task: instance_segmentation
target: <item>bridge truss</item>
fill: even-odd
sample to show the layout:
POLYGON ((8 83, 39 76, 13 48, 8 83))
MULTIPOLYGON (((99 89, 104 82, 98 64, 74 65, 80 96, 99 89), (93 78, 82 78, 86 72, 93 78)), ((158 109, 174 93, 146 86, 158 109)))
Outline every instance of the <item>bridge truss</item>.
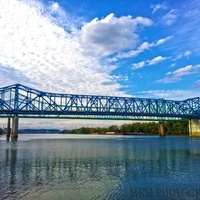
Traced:
POLYGON ((0 89, 0 117, 11 117, 16 115, 21 118, 53 118, 86 119, 122 120, 151 120, 155 121, 176 120, 200 119, 200 98, 198 97, 180 101, 160 99, 135 98, 125 97, 105 96, 87 95, 65 94, 61 94, 44 92, 24 86, 20 84, 17 84, 1 88, 0 89))

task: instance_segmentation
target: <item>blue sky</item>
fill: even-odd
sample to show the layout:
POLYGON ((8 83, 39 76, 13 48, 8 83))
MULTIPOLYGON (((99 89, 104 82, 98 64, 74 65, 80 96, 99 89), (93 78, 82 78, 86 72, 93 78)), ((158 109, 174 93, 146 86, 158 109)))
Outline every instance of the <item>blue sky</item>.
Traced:
POLYGON ((65 93, 110 95, 154 98, 177 99, 185 99, 200 96, 200 63, 199 58, 200 42, 199 38, 200 32, 200 4, 199 0, 187 1, 159 1, 147 0, 143 1, 123 0, 108 1, 104 0, 98 1, 84 0, 59 0, 55 1, 41 0, 7 0, 0 3, 0 86, 5 86, 10 84, 19 83, 45 91, 65 93))

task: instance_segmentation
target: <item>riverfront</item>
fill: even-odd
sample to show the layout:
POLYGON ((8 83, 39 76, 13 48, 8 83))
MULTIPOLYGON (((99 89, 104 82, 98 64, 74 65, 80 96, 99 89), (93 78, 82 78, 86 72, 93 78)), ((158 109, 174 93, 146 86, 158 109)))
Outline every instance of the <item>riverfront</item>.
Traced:
POLYGON ((199 182, 200 172, 199 166, 200 150, 200 138, 191 138, 186 136, 172 137, 144 136, 118 136, 84 135, 70 135, 56 134, 58 135, 21 134, 17 142, 6 142, 6 135, 0 136, 0 199, 62 199, 166 199, 200 199, 200 186, 199 182))

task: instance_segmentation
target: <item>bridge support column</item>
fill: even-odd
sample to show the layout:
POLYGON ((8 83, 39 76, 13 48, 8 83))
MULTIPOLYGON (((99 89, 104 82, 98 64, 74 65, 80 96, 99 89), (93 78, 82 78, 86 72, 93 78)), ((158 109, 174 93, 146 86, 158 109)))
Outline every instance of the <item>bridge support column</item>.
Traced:
POLYGON ((7 137, 9 140, 11 131, 10 122, 10 116, 8 119, 7 127, 7 131, 6 135, 7 133, 7 137))
POLYGON ((200 136, 200 120, 195 120, 191 119, 190 121, 189 119, 189 136, 200 136))
POLYGON ((12 131, 11 138, 13 139, 17 139, 18 137, 18 126, 19 120, 17 115, 15 115, 12 119, 12 131))
POLYGON ((159 122, 159 136, 165 136, 164 123, 165 122, 159 122))

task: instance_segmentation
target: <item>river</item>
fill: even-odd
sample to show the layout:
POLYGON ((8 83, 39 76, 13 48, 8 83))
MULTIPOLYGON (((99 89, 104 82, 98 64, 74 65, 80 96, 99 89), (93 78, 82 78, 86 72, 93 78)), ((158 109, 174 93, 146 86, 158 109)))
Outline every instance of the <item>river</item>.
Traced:
POLYGON ((13 199, 62 200, 67 199, 71 200, 108 199, 166 199, 200 199, 200 138, 192 138, 185 136, 181 137, 135 136, 115 136, 83 135, 41 134, 20 134, 18 141, 6 141, 5 135, 0 137, 0 199, 10 200, 13 199))

